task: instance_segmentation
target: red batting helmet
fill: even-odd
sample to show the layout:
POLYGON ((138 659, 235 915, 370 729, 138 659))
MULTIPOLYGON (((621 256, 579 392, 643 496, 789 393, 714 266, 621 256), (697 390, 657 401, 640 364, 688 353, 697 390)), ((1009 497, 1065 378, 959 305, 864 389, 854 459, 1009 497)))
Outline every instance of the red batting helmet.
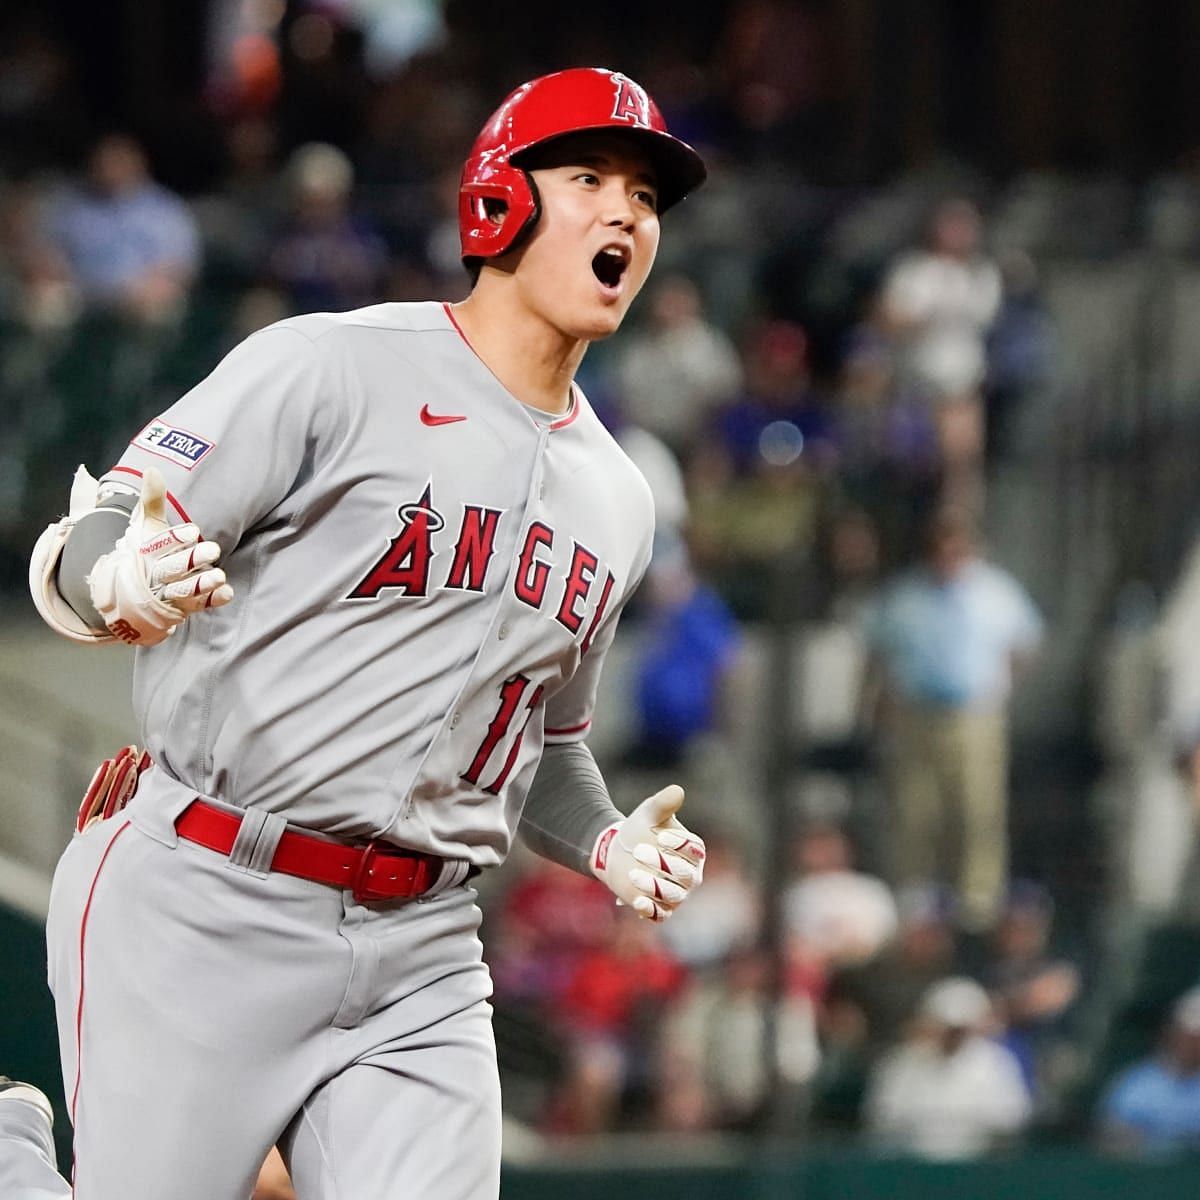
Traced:
POLYGON ((482 129, 464 166, 459 193, 460 232, 463 260, 495 257, 515 247, 534 227, 541 207, 531 177, 521 167, 522 156, 537 147, 565 135, 585 131, 616 130, 638 139, 656 166, 659 213, 663 212, 704 181, 707 172, 697 151, 668 133, 661 111, 642 87, 622 74, 601 68, 575 68, 547 75, 521 85, 506 98, 482 129), (507 207, 503 221, 489 220, 485 200, 501 201, 507 207))

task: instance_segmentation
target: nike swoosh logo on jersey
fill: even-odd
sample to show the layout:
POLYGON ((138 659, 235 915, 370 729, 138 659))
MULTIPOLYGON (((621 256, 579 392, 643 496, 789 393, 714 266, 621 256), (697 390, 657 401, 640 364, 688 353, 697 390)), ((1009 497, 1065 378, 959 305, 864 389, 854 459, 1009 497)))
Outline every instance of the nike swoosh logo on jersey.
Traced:
POLYGON ((427 426, 439 426, 464 421, 468 418, 464 415, 438 415, 430 412, 428 404, 424 404, 420 412, 420 421, 427 426))

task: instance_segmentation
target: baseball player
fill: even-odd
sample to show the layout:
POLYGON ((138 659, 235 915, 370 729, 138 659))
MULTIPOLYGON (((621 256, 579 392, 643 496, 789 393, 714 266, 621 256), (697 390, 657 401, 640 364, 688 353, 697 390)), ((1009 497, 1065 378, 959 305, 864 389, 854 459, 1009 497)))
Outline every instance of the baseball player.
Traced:
POLYGON ((500 1095, 472 875, 502 862, 517 831, 543 855, 598 877, 641 917, 664 920, 701 878, 704 846, 676 818, 683 791, 670 786, 624 816, 614 808, 585 742, 602 664, 620 615, 650 560, 653 514, 648 486, 595 417, 573 379, 588 344, 617 330, 656 257, 660 216, 705 179, 699 155, 668 133, 659 110, 640 85, 615 72, 586 68, 551 74, 516 89, 482 129, 463 170, 460 205, 463 259, 476 284, 462 304, 397 304, 289 319, 249 337, 191 392, 135 434, 119 463, 96 481, 79 469, 67 517, 42 534, 31 562, 31 587, 41 615, 62 635, 88 644, 118 640, 136 647, 134 699, 146 756, 130 748, 98 775, 55 876, 48 925, 49 967, 73 1129, 77 1200, 151 1200, 169 1178, 173 1200, 241 1200, 268 1151, 277 1142, 305 1200, 493 1197, 498 1194, 500 1095))

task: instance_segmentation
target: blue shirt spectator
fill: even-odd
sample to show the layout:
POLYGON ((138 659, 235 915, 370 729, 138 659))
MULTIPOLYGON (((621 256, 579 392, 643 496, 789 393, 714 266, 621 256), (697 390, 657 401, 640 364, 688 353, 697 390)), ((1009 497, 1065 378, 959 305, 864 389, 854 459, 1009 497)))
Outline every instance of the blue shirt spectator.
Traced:
POLYGON ((637 744, 629 751, 631 761, 646 765, 666 765, 676 763, 692 739, 717 727, 723 679, 733 662, 741 640, 736 622, 723 600, 713 590, 697 582, 683 550, 661 550, 651 565, 646 592, 650 602, 645 639, 637 670, 635 689, 639 728, 637 744))
POLYGON ((1184 994, 1174 1005, 1163 1054, 1134 1064, 1113 1081, 1100 1101, 1099 1112, 1103 1141, 1112 1150, 1152 1154, 1200 1150, 1200 986, 1184 994))
POLYGON ((114 134, 98 141, 91 157, 88 187, 69 190, 50 203, 45 220, 45 236, 87 304, 126 305, 150 315, 181 300, 199 265, 200 245, 196 224, 184 200, 151 180, 144 152, 132 139, 114 134))
POLYGON ((269 274, 286 292, 295 312, 343 311, 375 303, 385 299, 388 264, 387 249, 370 220, 351 209, 354 180, 353 165, 339 148, 323 143, 312 143, 299 147, 290 158, 287 170, 292 192, 293 212, 288 223, 278 234, 269 254, 269 274))
POLYGON ((870 618, 867 635, 887 669, 891 685, 909 702, 946 707, 995 707, 1004 703, 1011 686, 1013 659, 1033 651, 1041 637, 1042 620, 1032 600, 1018 582, 1005 571, 976 557, 965 534, 949 533, 945 539, 959 544, 935 547, 927 563, 896 581, 884 594, 870 618))

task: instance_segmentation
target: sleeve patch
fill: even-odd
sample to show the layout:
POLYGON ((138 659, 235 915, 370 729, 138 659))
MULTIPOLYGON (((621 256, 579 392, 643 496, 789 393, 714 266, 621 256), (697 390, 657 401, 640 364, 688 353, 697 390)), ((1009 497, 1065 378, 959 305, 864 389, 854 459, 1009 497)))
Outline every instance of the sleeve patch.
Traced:
POLYGON ((168 424, 160 420, 150 422, 130 443, 190 471, 217 445, 186 430, 168 424))

